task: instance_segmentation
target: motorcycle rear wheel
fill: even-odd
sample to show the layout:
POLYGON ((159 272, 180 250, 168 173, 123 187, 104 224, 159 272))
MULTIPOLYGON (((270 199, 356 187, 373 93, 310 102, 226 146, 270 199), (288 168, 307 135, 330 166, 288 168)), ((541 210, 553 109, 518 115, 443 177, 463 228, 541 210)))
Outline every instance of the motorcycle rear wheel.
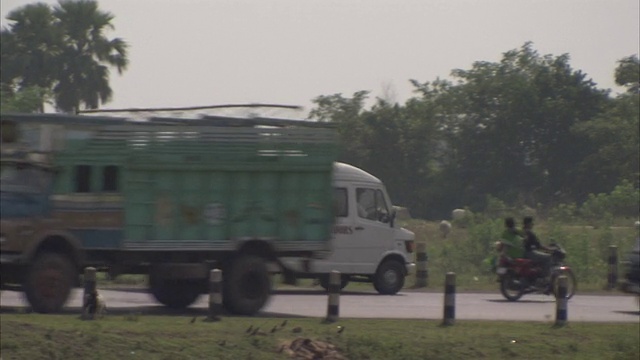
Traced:
POLYGON ((500 284, 500 290, 502 294, 507 300, 512 301, 516 301, 520 299, 524 294, 526 286, 525 282, 514 274, 512 273, 508 273, 502 276, 500 284))
POLYGON ((571 269, 568 268, 559 270, 552 275, 551 281, 551 285, 553 293, 558 298, 559 288, 559 282, 558 280, 559 276, 566 276, 567 280, 567 291, 566 300, 572 298, 575 293, 577 287, 577 283, 576 278, 574 274, 571 269))

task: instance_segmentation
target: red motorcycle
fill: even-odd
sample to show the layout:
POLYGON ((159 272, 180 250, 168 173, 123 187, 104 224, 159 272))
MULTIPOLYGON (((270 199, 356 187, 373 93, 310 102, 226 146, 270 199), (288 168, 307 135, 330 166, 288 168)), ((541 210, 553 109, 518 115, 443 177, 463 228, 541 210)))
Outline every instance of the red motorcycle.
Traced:
POLYGON ((511 258, 505 255, 502 251, 502 244, 496 244, 500 253, 497 263, 496 271, 500 285, 500 290, 503 296, 510 301, 518 301, 524 294, 537 293, 548 295, 552 293, 557 297, 558 291, 558 278, 563 275, 567 277, 567 299, 570 299, 575 293, 577 282, 574 274, 570 267, 563 263, 566 253, 562 247, 556 244, 550 244, 552 260, 551 276, 549 280, 541 276, 542 270, 541 268, 533 264, 532 260, 523 258, 511 258))

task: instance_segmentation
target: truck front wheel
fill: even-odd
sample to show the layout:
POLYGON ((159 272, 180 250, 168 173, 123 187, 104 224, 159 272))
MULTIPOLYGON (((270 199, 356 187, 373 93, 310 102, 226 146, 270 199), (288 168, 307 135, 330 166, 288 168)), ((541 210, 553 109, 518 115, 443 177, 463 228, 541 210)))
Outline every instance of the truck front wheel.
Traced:
POLYGON ((28 301, 35 312, 42 313, 53 313, 61 311, 68 298, 75 281, 76 272, 73 264, 67 256, 55 253, 42 253, 36 257, 29 269, 25 280, 24 287, 25 294, 28 301))
POLYGON ((393 295, 400 291, 404 285, 405 279, 404 266, 400 262, 393 260, 385 260, 378 268, 374 276, 373 283, 374 287, 378 293, 385 295, 393 295))
POLYGON ((271 290, 271 282, 267 266, 265 260, 257 256, 249 255, 240 255, 231 261, 223 272, 224 279, 223 300, 224 307, 232 313, 242 315, 252 315, 258 312, 266 303, 269 298, 271 290))

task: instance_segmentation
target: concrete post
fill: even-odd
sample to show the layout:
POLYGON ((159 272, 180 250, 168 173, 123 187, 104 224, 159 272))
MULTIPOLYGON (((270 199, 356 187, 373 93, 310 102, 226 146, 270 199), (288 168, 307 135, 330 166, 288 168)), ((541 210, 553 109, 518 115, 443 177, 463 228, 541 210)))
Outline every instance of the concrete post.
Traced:
POLYGON ((341 288, 341 273, 334 270, 330 274, 328 293, 328 304, 326 322, 334 322, 338 320, 339 316, 339 300, 341 288))
POLYGON ((417 246, 416 260, 416 264, 417 272, 416 270, 415 288, 422 288, 428 286, 428 271, 427 262, 426 243, 418 243, 417 246))
POLYGON ((92 304, 90 307, 89 300, 94 299, 93 294, 95 294, 97 285, 96 278, 96 269, 92 267, 88 267, 84 269, 84 288, 82 309, 81 318, 84 320, 93 319, 96 311, 96 304, 92 304))
POLYGON ((609 245, 609 255, 608 262, 609 268, 607 285, 607 289, 611 290, 616 288, 617 281, 618 277, 618 255, 617 246, 613 245, 609 245))
POLYGON ((219 321, 222 313, 222 271, 219 269, 214 269, 210 271, 209 284, 209 304, 207 321, 219 321))
POLYGON ((555 326, 562 326, 566 325, 567 321, 567 287, 568 281, 566 276, 562 275, 557 278, 558 284, 558 288, 556 296, 556 317, 555 326))
POLYGON ((446 275, 445 285, 444 306, 444 312, 443 325, 453 325, 455 321, 455 304, 456 282, 456 274, 452 272, 448 272, 446 275))

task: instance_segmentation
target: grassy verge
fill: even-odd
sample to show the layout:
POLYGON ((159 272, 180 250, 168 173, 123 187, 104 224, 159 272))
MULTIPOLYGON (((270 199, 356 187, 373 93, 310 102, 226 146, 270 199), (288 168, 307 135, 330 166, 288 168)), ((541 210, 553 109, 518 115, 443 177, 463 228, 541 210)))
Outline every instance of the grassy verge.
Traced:
MULTIPOLYGON (((446 273, 451 271, 457 273, 456 280, 458 291, 497 291, 495 276, 482 261, 493 254, 492 244, 500 237, 503 227, 501 218, 489 219, 484 218, 479 221, 471 221, 463 226, 454 226, 448 237, 443 237, 436 222, 416 219, 401 222, 401 224, 416 233, 416 242, 424 242, 427 246, 429 279, 429 285, 424 291, 442 291, 446 273)), ((536 232, 543 243, 549 243, 552 238, 567 249, 567 262, 573 269, 578 281, 578 293, 620 294, 617 290, 607 289, 609 246, 614 244, 618 249, 619 271, 621 276, 624 266, 625 255, 634 245, 639 232, 632 226, 604 226, 597 228, 579 225, 559 225, 555 223, 542 221, 536 225, 536 232)), ((146 286, 146 277, 141 275, 123 275, 111 281, 100 273, 98 280, 101 287, 126 286, 146 286)), ((372 285, 368 283, 359 283, 351 282, 345 290, 373 290, 372 285)), ((309 280, 299 280, 298 287, 311 287, 313 282, 309 280)), ((274 277, 275 288, 290 288, 282 285, 279 277, 274 277)), ((407 289, 415 283, 415 276, 410 276, 406 281, 407 289)))
POLYGON ((603 324, 577 323, 556 329, 550 324, 530 323, 458 321, 454 326, 441 327, 437 321, 415 320, 378 320, 346 319, 334 324, 322 324, 319 319, 287 319, 286 325, 283 318, 225 318, 218 322, 206 322, 201 318, 182 316, 110 316, 94 321, 83 321, 72 315, 3 314, 1 318, 1 337, 0 356, 4 359, 186 359, 282 359, 315 351, 318 359, 456 359, 472 358, 503 359, 519 358, 524 359, 640 359, 640 324, 603 324), (295 353, 292 348, 299 348, 295 353))
MULTIPOLYGON (((439 232, 438 223, 414 219, 401 223, 416 234, 416 241, 426 243, 427 249, 430 288, 442 289, 446 273, 451 271, 456 273, 457 286, 460 291, 471 290, 496 290, 495 275, 489 271, 489 267, 483 261, 493 253, 492 244, 499 239, 503 229, 502 219, 484 219, 461 226, 454 226, 449 234, 445 237, 439 232)), ((570 225, 560 225, 550 222, 540 222, 536 225, 535 230, 541 241, 546 244, 552 240, 562 245, 567 252, 566 263, 570 265, 578 279, 578 293, 602 293, 606 292, 615 293, 615 291, 602 291, 606 288, 609 270, 608 259, 610 254, 609 245, 617 246, 620 275, 623 270, 626 253, 632 249, 639 232, 631 225, 624 227, 606 227, 594 228, 590 226, 570 225)), ((407 284, 413 284, 414 278, 409 278, 407 284)))

